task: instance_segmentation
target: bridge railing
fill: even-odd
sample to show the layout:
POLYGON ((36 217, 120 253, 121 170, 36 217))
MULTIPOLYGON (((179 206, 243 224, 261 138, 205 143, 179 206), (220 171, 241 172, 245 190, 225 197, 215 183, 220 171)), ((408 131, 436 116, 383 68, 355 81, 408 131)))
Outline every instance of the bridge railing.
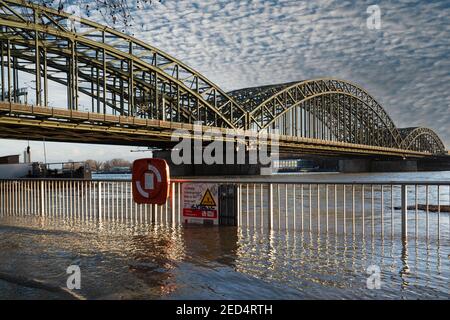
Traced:
POLYGON ((305 182, 287 183, 282 181, 234 180, 227 179, 215 180, 211 179, 197 180, 172 180, 171 196, 165 205, 137 205, 132 198, 132 186, 130 181, 120 180, 89 181, 83 180, 24 180, 0 180, 0 217, 13 216, 23 217, 30 216, 59 219, 71 219, 83 221, 108 221, 130 223, 154 223, 174 225, 182 224, 184 220, 182 214, 182 184, 190 182, 197 183, 205 182, 231 186, 235 193, 236 205, 236 222, 239 227, 272 230, 303 231, 317 233, 344 234, 363 236, 368 235, 379 237, 397 236, 434 239, 449 238, 450 217, 450 182, 377 182, 373 183, 359 182, 305 182))

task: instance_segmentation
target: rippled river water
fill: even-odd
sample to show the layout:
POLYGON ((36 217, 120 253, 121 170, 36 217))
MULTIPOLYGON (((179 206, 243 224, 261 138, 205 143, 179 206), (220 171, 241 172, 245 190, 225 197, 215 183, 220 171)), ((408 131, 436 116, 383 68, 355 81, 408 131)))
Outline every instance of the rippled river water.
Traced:
MULTIPOLYGON (((280 230, 268 231, 260 228, 242 227, 167 226, 150 224, 132 224, 109 221, 99 222, 76 221, 72 219, 28 217, 0 217, 0 299, 37 298, 41 299, 66 298, 59 291, 53 292, 48 288, 65 287, 67 278, 66 270, 69 265, 78 264, 81 270, 81 288, 78 295, 90 299, 344 299, 449 299, 450 253, 448 226, 448 213, 442 214, 447 226, 441 237, 418 238, 412 237, 406 244, 397 234, 381 236, 367 232, 364 236, 329 232, 316 233, 307 231, 280 230), (367 289, 368 266, 377 266, 380 270, 380 289, 367 289), (27 280, 43 283, 42 287, 27 285, 27 280)), ((353 181, 358 179, 384 181, 395 179, 402 180, 450 180, 450 173, 379 175, 306 175, 286 176, 286 179, 327 179, 353 181)))

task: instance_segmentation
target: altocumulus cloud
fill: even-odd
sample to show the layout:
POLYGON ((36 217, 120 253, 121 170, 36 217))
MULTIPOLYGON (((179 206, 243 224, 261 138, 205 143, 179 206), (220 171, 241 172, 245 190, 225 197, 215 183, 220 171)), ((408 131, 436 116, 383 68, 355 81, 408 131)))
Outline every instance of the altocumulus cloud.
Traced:
POLYGON ((226 90, 322 77, 336 77, 352 81, 367 89, 385 108, 399 127, 414 126, 430 127, 440 135, 446 144, 450 145, 450 32, 450 1, 376 1, 381 10, 382 25, 380 30, 369 30, 366 25, 367 8, 374 1, 307 1, 291 0, 269 1, 259 0, 247 1, 201 0, 178 1, 164 0, 133 12, 134 26, 128 32, 169 53, 201 72, 211 80, 226 90))
MULTIPOLYGON (((373 1, 326 0, 316 1, 283 0, 277 1, 263 1, 163 0, 132 12, 135 24, 127 32, 174 56, 202 73, 225 90, 322 77, 334 77, 352 81, 367 89, 385 108, 399 127, 414 126, 430 127, 440 135, 448 147, 450 146, 450 39, 450 1, 376 1, 381 10, 382 25, 380 30, 369 30, 366 25, 367 14, 366 9, 373 1)), ((93 15, 92 19, 101 21, 103 17, 93 15)))

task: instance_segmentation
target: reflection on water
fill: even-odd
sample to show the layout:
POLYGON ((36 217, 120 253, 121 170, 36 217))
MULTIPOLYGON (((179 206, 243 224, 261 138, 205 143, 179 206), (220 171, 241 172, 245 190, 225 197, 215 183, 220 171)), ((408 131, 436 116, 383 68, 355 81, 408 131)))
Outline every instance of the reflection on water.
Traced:
MULTIPOLYGON (((55 286, 65 286, 67 278, 66 269, 71 264, 80 264, 82 275, 82 287, 80 294, 90 299, 180 299, 226 299, 371 298, 415 299, 420 298, 449 299, 450 268, 448 239, 421 241, 413 240, 405 244, 397 237, 382 240, 369 234, 363 237, 344 234, 283 231, 269 231, 229 227, 224 228, 187 226, 181 227, 168 227, 146 224, 131 225, 111 222, 93 223, 70 220, 15 217, 0 218, 0 274, 11 274, 44 281, 55 286), (381 269, 381 290, 370 290, 366 288, 367 268, 371 265, 378 265, 381 269)), ((44 291, 24 288, 0 279, 0 298, 54 298, 55 294, 44 291)))

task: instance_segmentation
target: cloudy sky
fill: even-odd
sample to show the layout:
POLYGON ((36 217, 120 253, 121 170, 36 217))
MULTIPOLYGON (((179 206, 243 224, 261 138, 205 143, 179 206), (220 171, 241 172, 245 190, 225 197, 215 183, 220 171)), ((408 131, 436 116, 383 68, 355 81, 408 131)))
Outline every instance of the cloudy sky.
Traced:
MULTIPOLYGON (((450 1, 304 1, 294 0, 264 1, 162 0, 140 10, 133 11, 134 25, 128 32, 190 65, 226 90, 269 84, 324 77, 335 77, 355 82, 364 88, 380 102, 391 116, 398 127, 419 126, 430 127, 440 135, 448 148, 450 143, 450 1), (381 29, 375 30, 367 28, 367 6, 377 4, 381 11, 381 29)), ((111 147, 47 143, 47 157, 48 161, 81 160, 94 157, 103 160, 113 157, 134 158, 143 154, 130 153, 130 147, 111 147)), ((0 154, 18 153, 27 145, 26 141, 4 141, 0 144, 0 154)), ((30 144, 34 150, 34 160, 42 160, 42 142, 30 144)))

